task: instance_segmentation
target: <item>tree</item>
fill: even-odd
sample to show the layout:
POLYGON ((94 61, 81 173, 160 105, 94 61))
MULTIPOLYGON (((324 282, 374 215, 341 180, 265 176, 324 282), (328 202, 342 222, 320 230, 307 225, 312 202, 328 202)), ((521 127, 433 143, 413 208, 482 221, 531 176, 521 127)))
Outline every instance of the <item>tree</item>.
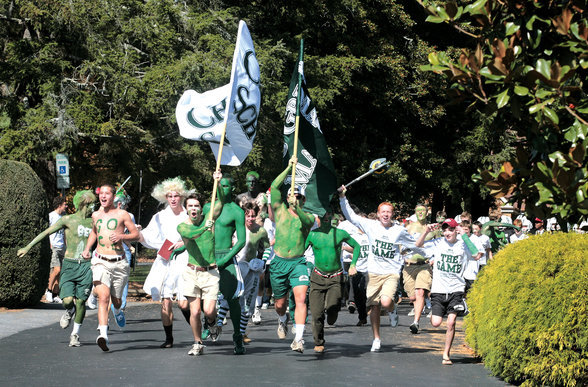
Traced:
POLYGON ((586 1, 548 2, 480 0, 473 2, 444 2, 420 1, 430 15, 427 20, 433 23, 447 23, 463 34, 464 43, 459 55, 453 56, 443 52, 431 52, 428 65, 421 68, 444 75, 450 84, 449 96, 469 105, 466 110, 481 112, 494 121, 497 130, 517 135, 516 150, 510 160, 501 166, 480 171, 478 180, 485 183, 495 197, 507 196, 513 200, 525 201, 528 214, 542 218, 555 216, 563 229, 567 229, 567 223, 578 223, 588 218, 588 136, 586 80, 588 65, 588 29, 585 15, 586 1))

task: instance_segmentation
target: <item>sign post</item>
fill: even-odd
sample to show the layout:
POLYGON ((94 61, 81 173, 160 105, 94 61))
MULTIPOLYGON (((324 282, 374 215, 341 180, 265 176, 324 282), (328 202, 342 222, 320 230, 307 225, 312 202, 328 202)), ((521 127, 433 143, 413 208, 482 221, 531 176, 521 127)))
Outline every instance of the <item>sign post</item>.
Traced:
POLYGON ((61 153, 56 154, 56 162, 57 184, 57 189, 60 189, 63 197, 64 195, 64 190, 70 188, 69 168, 69 164, 68 155, 61 153))

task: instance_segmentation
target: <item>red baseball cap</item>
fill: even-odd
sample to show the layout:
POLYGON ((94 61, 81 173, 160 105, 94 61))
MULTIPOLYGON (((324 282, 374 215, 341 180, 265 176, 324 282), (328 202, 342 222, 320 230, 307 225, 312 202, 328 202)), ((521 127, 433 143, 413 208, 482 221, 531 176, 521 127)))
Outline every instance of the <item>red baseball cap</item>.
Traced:
POLYGON ((453 218, 447 218, 442 224, 442 228, 443 230, 448 227, 455 228, 459 225, 458 224, 453 218))

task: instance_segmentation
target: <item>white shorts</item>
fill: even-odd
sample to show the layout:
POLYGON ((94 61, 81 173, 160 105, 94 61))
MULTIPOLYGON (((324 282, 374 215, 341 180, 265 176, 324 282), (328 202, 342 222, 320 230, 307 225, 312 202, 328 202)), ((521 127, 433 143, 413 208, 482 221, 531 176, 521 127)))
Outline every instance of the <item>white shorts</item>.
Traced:
POLYGON ((91 259, 93 282, 100 282, 110 288, 110 295, 116 298, 121 298, 124 289, 128 282, 128 278, 130 273, 130 267, 124 255, 102 255, 94 251, 91 259), (117 261, 109 261, 108 259, 113 260, 117 261))

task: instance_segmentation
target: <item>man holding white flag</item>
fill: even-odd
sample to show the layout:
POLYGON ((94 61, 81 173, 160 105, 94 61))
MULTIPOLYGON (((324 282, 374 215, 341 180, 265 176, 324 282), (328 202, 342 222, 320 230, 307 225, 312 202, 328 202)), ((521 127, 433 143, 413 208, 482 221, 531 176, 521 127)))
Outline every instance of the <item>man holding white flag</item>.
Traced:
POLYGON ((255 55, 252 39, 245 22, 240 20, 236 46, 233 57, 231 79, 229 84, 201 94, 193 90, 187 90, 179 100, 176 109, 176 116, 181 136, 192 140, 208 142, 217 159, 219 154, 219 145, 225 125, 226 131, 224 145, 221 154, 221 164, 235 166, 240 165, 251 151, 256 134, 259 109, 261 98, 259 65, 255 55))

